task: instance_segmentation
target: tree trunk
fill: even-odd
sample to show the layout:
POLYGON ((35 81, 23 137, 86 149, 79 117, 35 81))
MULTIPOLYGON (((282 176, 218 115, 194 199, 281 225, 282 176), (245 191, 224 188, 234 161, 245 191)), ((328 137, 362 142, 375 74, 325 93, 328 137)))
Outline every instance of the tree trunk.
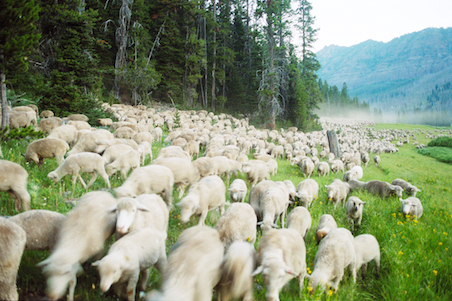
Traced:
POLYGON ((212 91, 211 110, 215 112, 215 104, 216 96, 215 92, 216 88, 215 78, 216 60, 216 51, 217 47, 216 42, 216 32, 217 28, 216 21, 216 2, 217 1, 213 0, 213 19, 214 23, 213 34, 213 53, 212 74, 212 91))
MULTIPOLYGON (((274 48, 275 44, 273 28, 273 22, 272 22, 270 9, 268 9, 267 16, 267 29, 269 48, 270 70, 270 96, 269 94, 270 100, 270 122, 269 126, 273 131, 275 129, 276 107, 275 100, 276 102, 275 94, 274 79, 275 75, 274 70, 274 48)), ((268 2, 268 8, 270 8, 271 2, 268 2)))
POLYGON ((330 152, 334 154, 336 158, 340 158, 341 154, 340 148, 337 137, 336 133, 333 131, 329 130, 328 132, 327 130, 327 135, 329 143, 330 152))
POLYGON ((3 130, 9 123, 9 116, 7 100, 6 93, 6 85, 5 83, 6 79, 4 71, 1 71, 0 76, 0 95, 1 99, 2 115, 1 126, 3 130))

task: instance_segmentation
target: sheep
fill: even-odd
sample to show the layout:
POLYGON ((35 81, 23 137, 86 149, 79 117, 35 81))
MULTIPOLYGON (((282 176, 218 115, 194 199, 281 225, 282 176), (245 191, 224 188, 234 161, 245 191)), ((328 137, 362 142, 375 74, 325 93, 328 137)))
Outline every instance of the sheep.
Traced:
POLYGON ((307 208, 308 209, 314 198, 317 198, 319 194, 319 186, 317 182, 315 180, 311 179, 305 179, 298 184, 296 190, 296 196, 300 201, 301 205, 307 208))
POLYGON ((277 174, 278 166, 278 164, 276 160, 272 159, 270 159, 270 160, 266 162, 269 170, 269 173, 273 176, 277 174))
POLYGON ((225 193, 226 189, 223 180, 219 177, 214 175, 212 176, 204 177, 198 182, 192 185, 189 190, 187 196, 182 199, 176 206, 181 208, 180 220, 184 223, 188 222, 191 216, 194 214, 200 215, 198 225, 204 225, 208 211, 218 208, 221 216, 224 212, 225 200, 225 193))
POLYGON ((306 249, 304 241, 300 234, 296 230, 290 229, 271 229, 264 234, 258 248, 257 255, 258 266, 251 276, 262 274, 267 287, 266 292, 266 296, 267 300, 279 301, 279 293, 285 284, 289 282, 292 278, 296 277, 298 281, 300 291, 302 291, 306 274, 306 249))
POLYGON ((260 225, 263 231, 268 231, 273 227, 277 227, 276 224, 278 217, 280 218, 280 223, 282 228, 284 228, 284 222, 287 209, 289 203, 288 196, 286 196, 281 188, 277 187, 269 187, 264 193, 261 197, 259 210, 259 214, 263 219, 256 224, 260 225))
POLYGON ((89 120, 89 119, 86 115, 82 114, 70 114, 70 115, 64 118, 63 119, 63 120, 68 121, 81 121, 88 122, 89 120))
POLYGON ((422 216, 423 212, 423 207, 421 202, 418 198, 414 197, 410 197, 404 200, 400 197, 399 199, 402 205, 401 206, 401 210, 404 215, 410 215, 414 217, 412 218, 418 219, 422 216))
POLYGON ((340 203, 345 202, 347 195, 350 191, 350 186, 347 182, 343 182, 339 179, 335 179, 330 185, 324 185, 327 189, 327 196, 328 200, 333 202, 335 208, 340 203))
POLYGON ((101 154, 109 147, 113 146, 114 145, 122 144, 127 145, 131 147, 135 150, 139 149, 138 148, 138 145, 134 140, 130 139, 120 139, 114 138, 112 139, 100 139, 95 142, 96 143, 94 149, 91 151, 93 152, 101 154))
POLYGON ((229 301, 233 299, 241 298, 245 301, 250 301, 254 300, 253 295, 253 278, 252 274, 256 267, 256 256, 254 248, 252 244, 242 241, 236 241, 231 244, 226 253, 221 268, 221 278, 218 285, 218 300, 225 301, 229 301))
POLYGON ((12 221, 21 227, 26 233, 26 241, 25 250, 53 250, 56 243, 59 230, 62 224, 66 220, 66 216, 58 212, 46 210, 32 210, 8 217, 8 220, 12 221))
POLYGON ((299 206, 295 208, 289 213, 287 220, 287 228, 297 230, 303 238, 305 240, 306 240, 307 234, 312 224, 312 220, 311 216, 309 212, 305 207, 299 206))
POLYGON ((304 177, 306 178, 310 178, 310 177, 314 171, 315 167, 315 166, 312 160, 308 158, 307 158, 298 163, 298 165, 303 174, 304 177))
POLYGON ((352 179, 348 181, 348 185, 349 184, 351 190, 358 190, 366 188, 367 182, 364 182, 357 180, 352 179))
POLYGON ((215 167, 210 157, 200 157, 192 162, 193 165, 197 168, 199 173, 201 177, 204 177, 216 174, 215 167))
POLYGON ((101 191, 97 191, 87 193, 80 198, 76 206, 67 214, 67 218, 62 224, 55 247, 50 256, 46 259, 37 265, 43 267, 43 271, 47 279, 47 295, 51 300, 56 300, 62 297, 69 286, 68 300, 73 301, 75 288, 77 280, 77 273, 82 270, 81 265, 91 257, 98 254, 103 251, 104 243, 114 232, 116 216, 111 212, 111 208, 118 202, 110 193, 101 191))
POLYGON ((39 116, 42 118, 47 118, 54 117, 54 112, 50 110, 45 110, 41 112, 39 116))
POLYGON ((91 129, 91 127, 89 123, 85 121, 79 120, 70 120, 66 123, 69 125, 71 125, 77 128, 77 130, 91 129))
POLYGON ((344 163, 340 160, 332 160, 331 162, 330 160, 331 167, 331 171, 333 171, 334 173, 338 173, 336 172, 340 171, 344 172, 344 163))
POLYGON ((50 118, 45 118, 40 120, 36 129, 48 134, 54 129, 62 125, 62 119, 58 117, 48 117, 50 118))
POLYGON ((319 164, 317 166, 317 171, 319 176, 323 176, 324 177, 328 175, 329 175, 330 171, 330 167, 328 163, 326 162, 319 162, 319 164))
POLYGON ((51 158, 55 157, 58 164, 62 163, 64 156, 69 149, 69 145, 66 141, 56 138, 41 138, 43 139, 38 139, 28 144, 25 155, 25 161, 34 161, 40 167, 42 166, 44 158, 51 158))
POLYGON ((383 181, 376 180, 372 180, 367 182, 366 187, 369 193, 376 194, 383 198, 387 198, 395 194, 398 198, 402 198, 403 188, 399 186, 388 183, 383 181))
POLYGON ((249 199, 249 204, 254 208, 255 212, 259 222, 260 220, 261 222, 262 218, 260 211, 260 206, 262 198, 263 195, 268 188, 272 187, 276 187, 276 183, 270 180, 263 180, 250 190, 249 199))
POLYGON ((345 204, 345 207, 347 219, 347 221, 351 223, 351 231, 354 231, 355 227, 355 222, 359 227, 361 224, 362 217, 363 211, 363 204, 367 204, 361 200, 357 197, 355 196, 350 196, 345 204))
POLYGON ((153 140, 154 140, 152 135, 148 132, 138 132, 132 136, 132 138, 137 144, 141 144, 143 142, 147 142, 150 144, 152 144, 153 140))
POLYGON ((113 123, 112 119, 108 118, 100 118, 99 117, 98 122, 101 126, 111 126, 113 123))
POLYGON ((28 174, 26 170, 22 166, 17 163, 6 160, 0 159, 0 170, 2 171, 0 174, 0 191, 7 191, 15 200, 15 210, 19 212, 20 211, 26 211, 31 209, 31 199, 30 195, 27 190, 27 182, 28 174))
POLYGON ((67 156, 78 153, 83 152, 93 152, 100 153, 105 150, 106 146, 99 149, 99 142, 108 140, 113 138, 113 134, 107 130, 103 129, 99 129, 88 133, 84 134, 78 141, 74 147, 67 153, 67 156))
POLYGON ((146 141, 142 141, 138 146, 137 150, 140 154, 141 160, 141 165, 144 165, 145 163, 146 156, 149 155, 149 158, 151 162, 153 159, 152 149, 152 145, 146 141))
POLYGON ((176 157, 188 159, 190 162, 192 158, 190 156, 188 152, 184 151, 181 147, 177 146, 169 146, 161 149, 157 157, 157 159, 167 158, 171 158, 176 157))
POLYGON ((24 128, 37 124, 36 115, 36 114, 33 110, 29 111, 18 111, 12 110, 11 112, 10 110, 9 122, 9 126, 11 129, 15 129, 23 127, 24 128))
POLYGON ((167 235, 165 232, 151 228, 143 228, 134 231, 116 241, 110 248, 107 255, 100 260, 93 262, 92 265, 97 267, 100 275, 100 287, 103 292, 107 292, 114 283, 122 284, 122 293, 130 301, 135 301, 135 293, 138 281, 141 273, 141 278, 139 290, 145 291, 149 274, 149 269, 155 265, 160 272, 164 271, 167 262, 165 248, 165 242, 167 235))
POLYGON ((196 158, 200 157, 199 156, 200 147, 200 143, 199 142, 194 140, 189 140, 191 141, 188 141, 186 146, 185 149, 190 155, 192 157, 196 155, 196 158))
POLYGON ((0 217, 0 296, 0 300, 19 300, 16 283, 17 275, 22 256, 26 243, 26 233, 19 225, 7 219, 0 217))
POLYGON ((134 148, 126 144, 114 144, 116 145, 109 146, 106 148, 102 155, 103 159, 104 157, 105 164, 109 164, 116 160, 121 154, 128 152, 134 148))
POLYGON ((225 156, 214 156, 216 157, 211 157, 211 161, 209 161, 213 164, 215 172, 216 175, 221 176, 225 175, 228 182, 229 184, 230 177, 233 172, 236 176, 237 175, 237 171, 241 170, 242 166, 240 162, 233 160, 230 159, 225 156))
POLYGON ((409 183, 402 179, 398 178, 394 180, 393 180, 391 184, 399 186, 403 188, 407 194, 413 197, 416 197, 417 192, 421 192, 417 187, 409 183))
POLYGON ((338 228, 335 220, 333 216, 329 214, 324 214, 320 217, 318 227, 316 231, 316 241, 318 245, 322 239, 332 230, 338 228))
POLYGON ((343 181, 346 182, 348 182, 353 179, 356 180, 360 180, 363 176, 363 170, 361 166, 355 166, 343 174, 343 181))
POLYGON ((366 273, 367 268, 367 264, 373 260, 375 264, 376 273, 378 276, 380 268, 380 249, 379 244, 377 240, 373 235, 369 234, 362 234, 354 237, 354 243, 356 258, 356 269, 357 273, 362 267, 362 276, 364 277, 366 273))
POLYGON ((380 156, 376 155, 374 157, 374 162, 376 166, 379 166, 380 160, 381 162, 380 156))
POLYGON ((369 154, 366 152, 365 152, 361 154, 361 159, 362 161, 365 165, 366 168, 370 160, 369 154))
POLYGON ((296 199, 296 189, 292 181, 290 180, 284 180, 283 182, 286 186, 288 190, 289 194, 289 199, 290 201, 295 203, 296 199))
POLYGON ((339 284, 343 277, 345 268, 349 267, 354 282, 356 283, 356 255, 354 245, 354 240, 353 236, 349 230, 344 228, 339 228, 335 229, 332 229, 322 240, 315 256, 313 273, 309 277, 309 287, 312 288, 312 293, 320 284, 325 290, 329 286, 335 291, 337 291, 339 284))
POLYGON ((200 301, 208 301, 212 300, 212 291, 219 281, 221 277, 221 266, 223 261, 224 251, 223 245, 219 237, 218 231, 209 227, 199 226, 195 226, 187 229, 182 232, 168 257, 167 263, 167 267, 164 272, 162 278, 161 292, 152 291, 144 297, 146 301, 169 300, 200 301))
POLYGON ((168 208, 172 208, 172 193, 174 182, 174 176, 171 170, 165 166, 157 165, 147 165, 149 166, 140 167, 132 171, 132 172, 124 183, 119 187, 114 189, 117 198, 126 197, 135 197, 142 194, 153 193, 161 194, 166 203, 168 208))
POLYGON ((247 187, 245 182, 241 179, 235 179, 231 184, 228 190, 230 196, 230 200, 233 202, 244 202, 247 192, 247 187))
POLYGON ((249 181, 250 181, 252 187, 256 186, 256 184, 260 181, 265 180, 269 180, 270 176, 268 167, 265 162, 258 160, 252 160, 242 164, 242 172, 246 173, 249 181))
POLYGON ((74 187, 78 178, 85 189, 89 189, 96 179, 99 174, 106 184, 109 189, 111 188, 110 182, 104 166, 104 160, 99 154, 87 152, 82 152, 70 156, 65 159, 58 168, 48 174, 47 177, 51 179, 55 182, 57 182, 62 178, 67 175, 72 175, 72 184, 74 187), (91 174, 91 178, 87 186, 79 173, 82 172, 91 174))
POLYGON ((48 137, 57 138, 58 138, 67 142, 70 147, 74 146, 77 141, 78 137, 78 129, 71 125, 63 125, 58 127, 57 127, 51 131, 48 137))
POLYGON ((266 153, 255 153, 254 155, 254 159, 259 160, 265 162, 270 161, 268 160, 272 159, 272 156, 266 153))
POLYGON ((125 179, 130 169, 135 169, 140 167, 141 156, 139 152, 132 149, 123 153, 119 156, 111 163, 105 166, 105 171, 107 172, 108 176, 112 176, 114 174, 119 170, 123 178, 125 179))

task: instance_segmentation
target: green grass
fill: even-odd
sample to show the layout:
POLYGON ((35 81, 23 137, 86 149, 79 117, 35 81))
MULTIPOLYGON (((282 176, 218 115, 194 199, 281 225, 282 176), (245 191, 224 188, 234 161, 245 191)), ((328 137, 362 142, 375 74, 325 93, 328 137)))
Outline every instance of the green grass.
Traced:
POLYGON ((452 148, 444 147, 426 147, 428 148, 419 149, 418 151, 420 154, 434 158, 441 162, 452 164, 452 148))
MULTIPOLYGON (((354 235, 366 233, 374 235, 379 240, 381 251, 381 272, 378 278, 374 273, 373 263, 369 268, 365 279, 359 277, 355 285, 347 272, 340 284, 337 292, 330 295, 319 291, 313 295, 308 294, 306 280, 304 289, 300 293, 296 280, 292 280, 280 293, 280 300, 452 300, 452 243, 449 237, 452 233, 450 227, 452 220, 452 191, 451 184, 452 166, 419 154, 412 145, 403 145, 396 154, 380 154, 381 162, 379 168, 371 163, 364 168, 364 181, 376 179, 390 182, 396 178, 403 178, 422 190, 417 195, 423 203, 424 214, 417 222, 405 217, 400 212, 400 203, 396 198, 382 199, 366 192, 352 192, 367 203, 364 208, 362 226, 355 231, 354 235)), ((33 163, 25 163, 23 156, 28 141, 12 141, 2 144, 4 159, 19 163, 29 171, 28 189, 32 197, 32 208, 54 210, 65 213, 72 209, 72 201, 87 193, 78 182, 73 191, 70 177, 66 177, 59 183, 55 184, 45 176, 58 166, 54 159, 47 159, 41 169, 33 163)), ((325 185, 329 184, 336 178, 343 178, 341 173, 319 178, 316 173, 313 177, 320 185, 320 194, 310 207, 313 223, 306 240, 307 256, 307 267, 312 270, 317 247, 314 236, 320 216, 325 213, 332 214, 340 227, 349 227, 345 217, 345 209, 341 206, 334 207, 327 201, 325 185)), ((35 300, 45 296, 45 278, 36 264, 49 256, 48 252, 31 251, 24 253, 19 271, 17 284, 21 300, 35 300)), ((83 265, 84 273, 79 276, 75 293, 75 300, 118 300, 112 292, 102 294, 99 288, 99 277, 96 269, 89 262, 83 265)), ((198 223, 194 216, 189 223, 182 225, 178 218, 180 211, 176 206, 170 215, 167 245, 168 254, 183 230, 198 223)), ((279 165, 278 174, 272 180, 290 180, 296 185, 304 179, 297 166, 291 166, 288 162, 278 160, 279 165)), ((433 127, 420 127, 408 125, 377 125, 376 129, 388 129, 392 128, 412 130, 420 143, 428 144, 424 131, 434 131, 433 127)), ((0 215, 16 215, 13 202, 7 193, 0 192, 0 215)), ((259 275, 255 280, 255 300, 265 300, 265 288, 259 275)), ((152 272, 148 290, 159 288, 161 281, 159 272, 152 272)), ((218 212, 210 212, 206 221, 207 225, 214 226, 218 216, 218 212)), ((104 189, 106 185, 99 176, 90 191, 104 189)), ((116 175, 111 180, 112 188, 120 186, 124 180, 116 175)), ((156 143, 153 149, 155 158, 162 144, 156 143)), ((176 203, 180 200, 175 191, 173 195, 176 203)), ((262 234, 259 230, 256 249, 262 234)), ((245 179, 244 174, 239 174, 240 178, 245 179)))

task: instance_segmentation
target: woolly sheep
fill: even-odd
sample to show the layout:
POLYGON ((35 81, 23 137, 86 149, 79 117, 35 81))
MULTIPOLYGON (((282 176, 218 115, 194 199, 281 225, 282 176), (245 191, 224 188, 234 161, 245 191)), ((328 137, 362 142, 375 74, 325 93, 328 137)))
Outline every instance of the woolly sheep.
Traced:
POLYGON ((116 160, 121 154, 128 152, 134 148, 126 144, 114 144, 116 145, 109 146, 106 148, 102 155, 103 159, 104 157, 105 164, 109 164, 116 160))
POLYGON ((37 265, 43 267, 43 271, 47 279, 47 295, 51 300, 56 300, 62 297, 69 286, 69 291, 68 300, 73 301, 78 272, 82 270, 81 265, 91 257, 100 253, 103 249, 104 243, 114 232, 116 216, 111 212, 111 208, 118 202, 110 193, 101 191, 97 191, 87 193, 80 198, 77 205, 67 214, 67 218, 62 224, 54 250, 48 258, 37 265))
POLYGON ((273 227, 277 227, 276 224, 279 216, 281 227, 284 228, 284 224, 287 208, 289 204, 288 196, 286 196, 281 188, 277 187, 270 187, 265 191, 260 200, 259 215, 262 216, 262 221, 258 222, 257 225, 260 225, 263 231, 268 231, 273 227))
POLYGON ((146 301, 169 300, 200 301, 211 301, 213 289, 217 284, 221 277, 221 266, 223 261, 224 251, 223 245, 219 237, 218 231, 209 227, 201 226, 195 226, 187 229, 182 232, 168 257, 167 266, 162 277, 162 292, 151 291, 145 298, 146 301))
POLYGON ((112 119, 108 118, 99 118, 98 121, 101 126, 111 126, 113 122, 112 119))
POLYGON ((150 144, 152 144, 153 140, 154 140, 152 135, 148 132, 140 132, 135 134, 134 134, 132 138, 137 144, 141 144, 143 142, 147 142, 150 144))
POLYGON ((63 125, 58 127, 57 127, 51 131, 48 137, 57 138, 58 138, 67 142, 70 147, 74 146, 77 141, 78 137, 78 129, 71 125, 63 125))
POLYGON ((54 115, 53 111, 49 110, 45 110, 41 112, 40 115, 41 118, 47 118, 54 117, 54 115))
POLYGON ((231 184, 228 190, 230 196, 230 200, 233 202, 244 202, 247 192, 247 187, 245 182, 241 179, 235 179, 231 184))
MULTIPOLYGON (((104 141, 104 140, 113 139, 113 134, 107 130, 103 129, 99 129, 91 132, 84 135, 80 138, 76 144, 67 154, 67 156, 78 153, 83 152, 97 152, 98 144, 101 140, 104 141)), ((105 150, 106 147, 103 147, 99 152, 99 153, 105 150)))
POLYGON ((86 115, 82 114, 71 114, 63 119, 66 121, 81 121, 88 122, 89 118, 86 115))
POLYGON ((54 129, 62 125, 62 119, 58 117, 48 117, 50 118, 45 118, 40 120, 38 126, 36 127, 36 131, 37 130, 43 131, 43 132, 48 134, 54 129))
POLYGON ((226 189, 223 180, 219 177, 214 175, 202 178, 200 181, 192 185, 189 190, 187 196, 182 199, 177 205, 181 210, 180 218, 183 224, 184 223, 188 222, 191 216, 194 214, 200 215, 198 225, 204 225, 205 220, 209 211, 219 208, 221 216, 224 212, 225 200, 225 193, 226 189))
POLYGON ((380 268, 380 249, 379 244, 377 240, 373 235, 369 234, 362 234, 354 237, 354 244, 356 256, 356 271, 358 272, 361 267, 362 269, 362 274, 364 278, 367 268, 367 264, 372 261, 374 261, 376 270, 376 274, 378 275, 380 268))
POLYGON ((137 150, 140 154, 141 160, 141 165, 144 165, 145 163, 146 156, 149 156, 150 161, 154 160, 153 159, 152 149, 152 145, 146 141, 144 141, 140 143, 137 149, 137 150))
POLYGON ((197 168, 200 175, 200 177, 204 177, 212 175, 215 175, 216 171, 215 172, 215 167, 210 157, 200 157, 192 162, 193 165, 197 168))
POLYGON ((305 178, 310 178, 310 177, 314 171, 315 167, 315 166, 312 160, 308 158, 307 158, 298 163, 298 165, 305 178))
POLYGON ((154 128, 151 132, 151 133, 155 140, 160 141, 162 141, 163 131, 160 127, 158 127, 154 128))
POLYGON ((365 165, 366 168, 370 160, 369 154, 366 152, 365 152, 361 154, 361 159, 362 161, 365 165))
POLYGON ((347 183, 343 182, 339 179, 335 179, 330 185, 324 185, 327 189, 327 196, 328 200, 333 202, 335 207, 340 203, 345 202, 347 195, 350 191, 350 185, 347 183))
POLYGON ((354 238, 350 231, 344 228, 338 228, 336 229, 332 229, 322 240, 315 256, 313 272, 309 277, 309 286, 314 291, 319 285, 326 289, 330 287, 335 291, 337 291, 339 284, 343 277, 345 268, 349 267, 352 274, 353 281, 356 282, 356 255, 354 245, 354 238))
POLYGON ((312 224, 312 220, 311 216, 309 212, 305 207, 299 206, 295 208, 289 213, 289 214, 287 218, 287 228, 297 230, 303 238, 305 240, 306 240, 307 234, 312 224))
POLYGON ((101 139, 96 141, 96 144, 92 152, 98 153, 100 154, 104 152, 107 148, 112 146, 115 145, 122 144, 127 145, 131 147, 135 150, 139 149, 138 148, 138 145, 134 140, 130 139, 120 139, 114 138, 112 139, 101 139))
POLYGON ((0 296, 0 300, 19 300, 16 283, 17 275, 22 256, 26 243, 26 233, 20 226, 7 219, 0 217, 0 296))
POLYGON ((229 182, 231 174, 234 172, 235 176, 240 169, 241 171, 242 165, 240 162, 233 160, 230 159, 225 156, 214 156, 216 157, 211 157, 211 158, 210 162, 213 164, 214 168, 215 174, 221 177, 221 176, 225 176, 229 184, 229 182))
POLYGON ((317 244, 332 230, 338 228, 335 220, 333 216, 329 214, 324 214, 320 217, 318 227, 316 231, 316 240, 317 244))
POLYGON ((331 167, 331 171, 333 171, 334 173, 338 173, 336 172, 340 171, 344 172, 344 163, 340 160, 332 160, 334 161, 330 161, 331 167))
POLYGON ((278 166, 278 164, 276 160, 272 159, 270 159, 270 160, 266 162, 269 170, 269 173, 274 176, 275 175, 277 174, 278 166))
POLYGON ((381 162, 380 156, 376 155, 374 157, 374 162, 376 166, 379 166, 380 160, 381 162))
POLYGON ((398 198, 402 198, 402 195, 403 191, 402 187, 395 185, 382 181, 377 180, 367 181, 366 188, 369 193, 376 194, 383 198, 385 198, 390 197, 390 196, 395 194, 398 198))
POLYGON ((79 120, 71 120, 66 123, 69 125, 71 125, 77 128, 77 130, 90 129, 91 129, 91 127, 89 123, 85 121, 79 120))
POLYGON ((271 229, 264 234, 258 248, 257 255, 258 266, 252 275, 254 276, 262 273, 266 287, 266 296, 267 300, 279 301, 279 293, 285 284, 289 282, 292 278, 296 277, 298 281, 300 291, 302 291, 304 284, 304 279, 306 275, 306 249, 304 241, 300 234, 296 230, 290 229, 271 229))
POLYGON ((408 195, 415 197, 418 191, 419 192, 421 191, 415 186, 409 183, 402 179, 398 178, 398 179, 393 180, 391 184, 394 185, 396 185, 402 187, 408 195))
POLYGON ((155 265, 162 274, 167 264, 165 248, 166 232, 161 231, 151 228, 143 228, 134 231, 116 241, 110 248, 107 255, 100 260, 91 263, 98 268, 100 277, 100 287, 103 292, 108 291, 112 284, 118 283, 123 286, 123 296, 127 296, 128 301, 135 301, 135 293, 138 281, 141 273, 140 290, 145 291, 149 274, 149 269, 155 265))
POLYGON ((57 240, 58 233, 61 227, 62 223, 66 220, 66 216, 58 212, 46 210, 31 210, 7 218, 21 227, 26 233, 26 241, 25 250, 53 250, 57 240))
POLYGON ((218 286, 218 300, 225 301, 241 298, 245 301, 250 301, 254 300, 253 295, 253 278, 252 274, 256 267, 256 256, 254 248, 250 243, 242 241, 234 241, 229 247, 225 255, 221 269, 221 278, 218 286))
POLYGON ((161 149, 157 157, 157 159, 167 158, 171 158, 176 157, 188 159, 190 162, 191 160, 191 158, 188 152, 184 151, 181 147, 177 146, 169 146, 161 149))
POLYGON ((295 202, 296 200, 296 188, 292 181, 290 180, 284 180, 283 182, 286 186, 288 190, 289 194, 289 198, 291 202, 295 202))
POLYGON ((109 164, 105 166, 105 171, 107 172, 108 176, 112 176, 114 174, 118 171, 120 171, 123 178, 125 179, 130 169, 135 169, 140 167, 141 156, 138 151, 132 149, 120 155, 116 160, 109 164))
POLYGON ((410 215, 414 217, 415 219, 419 219, 422 216, 423 212, 423 207, 421 202, 418 198, 414 197, 410 197, 404 200, 401 198, 399 199, 402 204, 401 207, 401 211, 406 215, 410 215))
POLYGON ((43 158, 51 158, 55 157, 58 164, 62 163, 64 156, 69 149, 69 146, 67 142, 57 138, 44 138, 33 141, 27 147, 25 155, 25 161, 33 161, 40 166, 43 164, 43 158))
POLYGON ((319 194, 319 186, 317 182, 315 180, 311 179, 305 179, 298 184, 296 190, 296 195, 297 197, 300 201, 301 205, 307 208, 308 209, 314 198, 317 198, 319 194))
POLYGON ((12 130, 13 129, 24 127, 24 128, 28 127, 32 125, 37 125, 36 114, 31 108, 30 110, 32 111, 13 111, 15 110, 10 111, 9 118, 9 126, 12 130))
POLYGON ((354 231, 355 224, 359 225, 360 227, 362 218, 363 210, 363 206, 365 203, 357 197, 355 196, 350 196, 345 204, 345 207, 347 219, 347 221, 351 223, 351 231, 354 231))
POLYGON ((31 199, 30 195, 27 190, 27 182, 28 174, 26 170, 20 165, 14 162, 9 161, 0 159, 0 170, 2 171, 0 174, 0 191, 7 191, 15 200, 15 210, 19 212, 20 211, 25 211, 31 209, 30 201, 31 199))
POLYGON ((72 175, 72 182, 73 186, 74 186, 78 178, 85 189, 89 189, 96 179, 99 174, 106 184, 109 189, 111 188, 110 182, 104 166, 104 160, 99 154, 87 152, 81 152, 68 157, 64 160, 58 168, 46 175, 55 182, 57 182, 62 178, 67 175, 72 175), (79 173, 81 172, 91 174, 91 178, 87 186, 79 173))
POLYGON ((253 208, 259 221, 263 220, 260 212, 260 206, 262 198, 262 197, 266 190, 271 187, 276 187, 276 183, 274 181, 268 180, 263 180, 250 190, 249 199, 249 203, 253 208))
POLYGON ((346 182, 348 182, 353 179, 356 180, 360 180, 363 176, 363 170, 361 166, 354 166, 353 168, 344 173, 343 177, 343 181, 346 182))
POLYGON ((351 190, 358 190, 366 188, 367 182, 364 182, 357 180, 352 179, 348 181, 348 185, 349 184, 351 190))
POLYGON ((268 167, 265 162, 258 160, 251 160, 247 162, 242 164, 242 172, 246 173, 249 181, 250 181, 252 187, 256 186, 257 183, 263 180, 269 180, 270 178, 268 167))
POLYGON ((255 153, 254 155, 254 159, 259 160, 265 162, 270 161, 268 160, 272 159, 272 156, 266 153, 255 153))
POLYGON ((124 183, 119 187, 114 189, 117 198, 126 197, 135 197, 142 194, 153 193, 161 194, 166 203, 168 208, 172 208, 172 194, 174 182, 174 176, 171 170, 165 166, 157 165, 147 165, 149 166, 140 167, 132 171, 132 172, 124 183))
POLYGON ((324 177, 328 175, 329 175, 330 171, 330 167, 328 163, 326 162, 319 162, 319 164, 317 166, 317 171, 319 176, 323 176, 324 177))
POLYGON ((199 156, 200 148, 200 144, 199 142, 194 140, 189 140, 191 141, 188 141, 186 146, 185 149, 190 155, 192 157, 196 155, 196 158, 200 157, 199 156))

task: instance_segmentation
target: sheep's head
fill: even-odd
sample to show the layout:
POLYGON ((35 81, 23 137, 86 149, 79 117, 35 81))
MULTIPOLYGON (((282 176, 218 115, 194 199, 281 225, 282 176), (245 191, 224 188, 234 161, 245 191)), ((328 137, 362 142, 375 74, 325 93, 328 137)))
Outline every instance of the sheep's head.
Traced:
POLYGON ((185 223, 189 221, 191 216, 194 214, 200 214, 199 198, 199 197, 194 196, 192 195, 188 195, 184 198, 178 203, 175 205, 181 208, 181 212, 180 217, 182 223, 185 223))
POLYGON ((396 195, 397 195, 398 198, 402 198, 403 194, 403 188, 399 186, 395 185, 392 187, 391 188, 391 192, 392 192, 396 195))
POLYGON ((46 176, 51 179, 55 182, 59 181, 59 179, 58 174, 54 171, 51 172, 46 176))
POLYGON ((110 289, 111 285, 119 281, 121 276, 122 272, 119 261, 111 256, 106 256, 102 259, 92 263, 92 265, 98 268, 101 279, 100 283, 100 287, 103 292, 107 292, 110 289))

